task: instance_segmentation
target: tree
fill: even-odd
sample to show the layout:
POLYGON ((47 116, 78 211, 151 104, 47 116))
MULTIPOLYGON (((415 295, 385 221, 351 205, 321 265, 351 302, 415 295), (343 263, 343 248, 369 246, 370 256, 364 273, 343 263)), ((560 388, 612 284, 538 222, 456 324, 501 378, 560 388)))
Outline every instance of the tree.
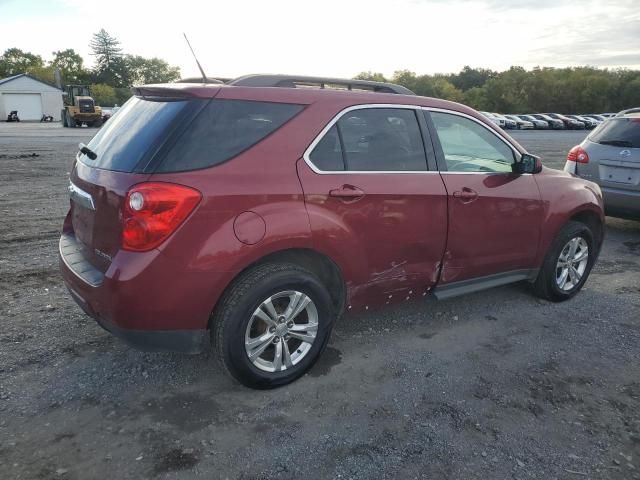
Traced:
POLYGON ((41 56, 33 54, 29 52, 25 52, 17 48, 8 48, 0 57, 0 78, 4 78, 10 76, 25 73, 31 69, 44 67, 44 62, 41 56))
POLYGON ((122 50, 120 46, 120 42, 114 37, 109 34, 106 30, 102 29, 100 31, 94 34, 89 44, 93 54, 96 58, 96 62, 102 66, 110 66, 113 60, 122 56, 122 50))
POLYGON ((102 84, 95 84, 91 86, 91 91, 92 97, 97 105, 106 106, 112 106, 117 103, 117 99, 116 92, 114 88, 108 85, 102 84))
POLYGON ((382 73, 376 72, 368 71, 366 72, 362 72, 355 76, 354 79, 358 80, 362 80, 382 82, 387 82, 387 80, 382 73))
POLYGON ((88 73, 83 66, 83 59, 73 48, 64 50, 52 52, 54 57, 50 64, 51 67, 58 68, 61 72, 64 83, 72 84, 79 83, 85 83, 88 78, 88 73))
POLYGON ((123 56, 119 41, 103 29, 93 35, 89 45, 92 51, 92 55, 96 57, 96 66, 94 70, 94 77, 97 83, 102 83, 117 87, 124 87, 130 84, 126 62, 123 56))
POLYGON ((473 68, 466 66, 457 74, 449 75, 449 81, 457 88, 463 91, 466 91, 475 87, 481 87, 491 78, 495 77, 497 73, 491 70, 479 68, 473 68))
POLYGON ((128 75, 128 79, 131 85, 137 85, 157 83, 169 83, 180 79, 180 71, 179 67, 173 67, 163 60, 155 57, 148 59, 140 56, 128 55, 125 58, 128 75))

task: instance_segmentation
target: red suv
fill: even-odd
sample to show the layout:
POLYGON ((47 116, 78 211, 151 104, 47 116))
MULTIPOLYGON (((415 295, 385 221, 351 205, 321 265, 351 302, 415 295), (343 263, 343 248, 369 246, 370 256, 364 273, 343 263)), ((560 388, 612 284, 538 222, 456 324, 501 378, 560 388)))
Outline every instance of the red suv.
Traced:
POLYGON ((105 329, 142 349, 199 352, 210 338, 225 368, 234 378, 251 387, 268 388, 292 382, 310 368, 325 348, 335 320, 346 309, 362 309, 428 296, 440 299, 522 280, 530 281, 536 294, 553 301, 569 299, 582 288, 598 255, 603 238, 602 194, 597 184, 546 167, 482 115, 461 104, 413 95, 401 86, 373 82, 279 76, 248 76, 223 84, 178 84, 139 87, 136 93, 78 154, 70 179, 71 208, 65 220, 60 241, 61 272, 74 300, 105 329))

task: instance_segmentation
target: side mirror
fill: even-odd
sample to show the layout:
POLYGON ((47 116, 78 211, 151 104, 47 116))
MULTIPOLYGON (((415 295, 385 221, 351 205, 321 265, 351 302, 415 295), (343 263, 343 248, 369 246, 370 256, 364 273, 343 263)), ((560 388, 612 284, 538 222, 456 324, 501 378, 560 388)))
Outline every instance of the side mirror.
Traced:
POLYGON ((524 153, 513 165, 513 172, 517 174, 526 174, 524 173, 534 174, 538 173, 542 171, 542 163, 540 157, 535 156, 527 153, 524 153))

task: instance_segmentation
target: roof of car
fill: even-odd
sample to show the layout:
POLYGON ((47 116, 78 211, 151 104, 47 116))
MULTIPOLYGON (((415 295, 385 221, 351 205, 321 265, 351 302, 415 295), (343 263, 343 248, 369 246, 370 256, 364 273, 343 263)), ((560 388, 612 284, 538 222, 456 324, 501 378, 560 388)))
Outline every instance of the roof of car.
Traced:
MULTIPOLYGON (((423 96, 355 90, 320 88, 265 87, 257 86, 236 86, 227 84, 181 83, 148 85, 134 88, 135 95, 152 97, 161 96, 192 98, 211 98, 285 103, 293 103, 301 105, 323 104, 333 111, 342 110, 351 106, 364 105, 406 105, 448 110, 465 114, 482 121, 488 127, 504 135, 502 131, 482 114, 465 105, 446 100, 423 96)), ((513 138, 512 142, 524 151, 513 138)))
POLYGON ((616 114, 615 117, 635 117, 633 118, 640 116, 640 107, 635 107, 637 108, 632 108, 621 111, 616 114))
POLYGON ((144 96, 152 96, 161 95, 172 96, 176 94, 182 97, 245 99, 247 100, 305 104, 312 104, 318 102, 333 102, 347 105, 370 104, 388 104, 411 105, 453 110, 477 116, 474 110, 462 104, 436 98, 411 95, 354 90, 309 88, 265 87, 222 85, 218 84, 175 83, 171 84, 143 85, 134 89, 137 95, 144 96))

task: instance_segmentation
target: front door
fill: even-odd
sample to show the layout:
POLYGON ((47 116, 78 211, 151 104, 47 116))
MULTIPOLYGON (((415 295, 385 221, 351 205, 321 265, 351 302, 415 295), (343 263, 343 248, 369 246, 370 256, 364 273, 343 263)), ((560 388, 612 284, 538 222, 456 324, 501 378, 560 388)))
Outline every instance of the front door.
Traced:
POLYGON ((493 274, 524 271, 534 267, 541 227, 543 208, 538 188, 533 174, 513 174, 512 166, 520 155, 505 139, 472 117, 452 112, 430 111, 425 114, 431 120, 430 125, 439 166, 449 197, 449 232, 447 248, 443 264, 441 283, 446 283, 483 277, 493 274))
MULTIPOLYGON (((322 242, 316 247, 336 260, 342 269, 348 288, 350 306, 361 306, 390 303, 423 294, 436 280, 446 241, 447 204, 446 193, 441 177, 435 170, 429 171, 421 129, 426 130, 426 125, 420 111, 413 108, 378 108, 363 106, 349 110, 329 126, 304 159, 297 163, 315 241, 322 242)), ((428 153, 433 157, 431 145, 428 153)))

